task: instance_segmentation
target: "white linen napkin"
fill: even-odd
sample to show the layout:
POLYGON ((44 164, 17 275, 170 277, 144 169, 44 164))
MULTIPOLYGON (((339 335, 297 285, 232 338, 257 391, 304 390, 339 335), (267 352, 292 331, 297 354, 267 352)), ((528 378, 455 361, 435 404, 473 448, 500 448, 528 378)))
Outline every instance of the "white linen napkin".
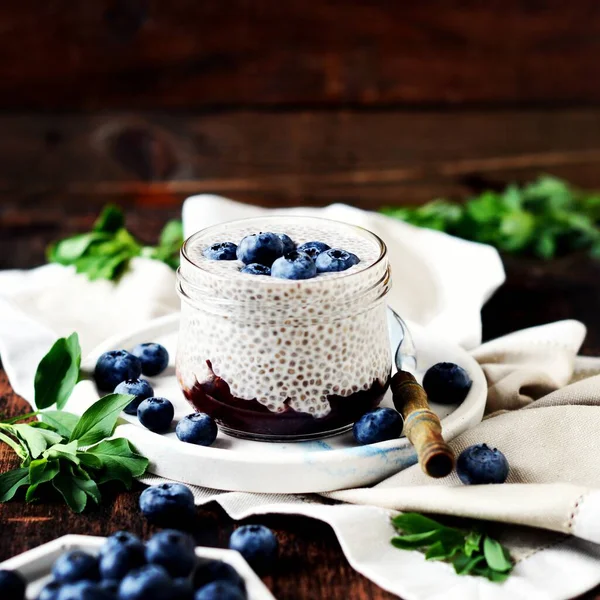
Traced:
MULTIPOLYGON (((571 537, 557 544, 554 534, 508 534, 511 549, 521 557, 513 575, 503 586, 477 578, 456 576, 447 564, 425 562, 421 553, 397 551, 388 542, 393 532, 389 520, 390 508, 419 508, 466 515, 462 498, 451 498, 435 506, 419 478, 418 467, 413 467, 370 490, 337 492, 346 503, 334 505, 320 497, 247 494, 194 489, 198 502, 215 499, 235 518, 266 512, 302 514, 324 520, 334 528, 346 557, 356 569, 384 587, 408 600, 434 598, 569 598, 600 582, 600 552, 595 545, 571 537)), ((107 336, 178 309, 178 302, 174 292, 174 274, 163 264, 136 258, 130 270, 117 285, 106 282, 90 282, 69 268, 51 265, 30 271, 0 273, 0 356, 14 389, 28 400, 33 398, 33 377, 37 363, 57 337, 78 330, 85 353, 107 336)), ((418 229, 380 215, 337 204, 325 209, 288 209, 277 213, 316 214, 365 226, 381 236, 389 247, 395 284, 389 303, 400 315, 470 349, 480 343, 480 308, 505 277, 495 249, 461 240, 436 232, 418 229)), ((483 363, 491 388, 491 411, 518 408, 552 390, 580 376, 574 358, 583 337, 581 325, 571 322, 516 335, 507 341, 491 342, 475 350, 475 357, 483 363), (525 362, 518 360, 526 346, 525 362), (533 367, 524 374, 522 366, 533 367)), ((594 491, 569 489, 556 510, 540 525, 597 541, 598 504, 594 491), (578 494, 587 498, 579 515, 563 519, 571 524, 569 529, 557 525, 578 494)), ((184 227, 188 234, 199 228, 228 219, 255 216, 264 210, 205 195, 189 199, 184 206, 184 227)), ((583 396, 578 390, 554 401, 551 394, 540 402, 558 402, 560 411, 581 398, 585 408, 591 408, 588 388, 583 396)), ((500 426, 503 415, 494 417, 467 434, 478 440, 496 421, 499 432, 513 429, 500 426)), ((549 484, 547 471, 541 480, 517 479, 523 485, 549 484)), ((520 522, 515 507, 503 513, 505 522, 520 522)), ((520 412, 508 413, 506 418, 515 418, 514 431, 519 431, 520 412)), ((593 479, 569 482, 584 487, 600 484, 593 479)), ((473 488, 459 488, 455 491, 473 496, 481 492, 473 488)), ((518 449, 508 453, 512 465, 519 464, 518 449)), ((491 509, 475 516, 500 516, 502 511, 491 509)), ((597 365, 588 362, 584 367, 593 372, 597 365)), ((531 504, 535 504, 535 494, 525 494, 531 504)), ((465 443, 462 437, 454 442, 456 448, 465 443)), ((526 475, 528 469, 517 469, 517 474, 526 475)), ((445 488, 436 488, 436 497, 445 488)))

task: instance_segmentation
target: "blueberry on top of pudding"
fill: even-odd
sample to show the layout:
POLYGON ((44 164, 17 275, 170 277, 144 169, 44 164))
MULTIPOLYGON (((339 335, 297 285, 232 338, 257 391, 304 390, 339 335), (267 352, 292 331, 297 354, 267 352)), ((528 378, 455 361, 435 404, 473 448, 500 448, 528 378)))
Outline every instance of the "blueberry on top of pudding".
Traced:
POLYGON ((318 255, 315 262, 318 273, 337 272, 346 270, 360 262, 358 257, 354 254, 340 249, 329 249, 318 255))
POLYGON ((277 233, 278 237, 281 239, 283 246, 283 253, 286 254, 295 250, 296 246, 295 242, 290 238, 290 236, 284 233, 277 233))
POLYGON ((271 268, 267 266, 257 263, 252 263, 243 267, 240 272, 253 275, 260 275, 271 276, 271 268))
POLYGON ((236 244, 229 242, 218 242, 211 245, 204 250, 204 256, 209 259, 214 260, 235 260, 237 248, 236 244))
POLYGON ((310 241, 305 243, 298 247, 298 250, 307 253, 311 258, 315 259, 321 253, 325 251, 330 249, 329 245, 323 242, 317 241, 310 241))
POLYGON ((297 280, 310 279, 316 276, 317 272, 316 266, 313 260, 307 253, 298 251, 293 251, 277 259, 273 264, 271 270, 271 275, 276 278, 297 280))
POLYGON ((268 232, 261 232, 245 236, 241 241, 237 249, 237 258, 246 264, 257 263, 269 266, 279 257, 283 255, 284 251, 283 240, 276 234, 268 232))

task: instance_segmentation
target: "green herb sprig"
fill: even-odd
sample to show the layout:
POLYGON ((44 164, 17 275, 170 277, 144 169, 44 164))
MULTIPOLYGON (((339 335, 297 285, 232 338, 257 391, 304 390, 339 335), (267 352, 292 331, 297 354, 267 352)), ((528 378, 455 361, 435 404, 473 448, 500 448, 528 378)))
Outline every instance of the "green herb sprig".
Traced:
POLYGON ((419 207, 387 207, 382 209, 383 213, 415 225, 445 232, 466 239, 491 245, 508 254, 531 256, 548 259, 580 250, 588 251, 593 257, 600 259, 600 193, 589 193, 581 191, 562 180, 549 176, 542 176, 532 183, 522 186, 510 185, 502 192, 486 191, 462 204, 443 200, 436 200, 419 207))
POLYGON ((78 273, 85 273, 90 280, 104 279, 116 280, 127 268, 131 259, 138 256, 160 260, 175 270, 179 264, 179 250, 183 241, 182 221, 169 221, 163 229, 157 246, 144 246, 126 230, 123 212, 117 207, 109 204, 101 213, 90 232, 76 235, 57 242, 49 247, 47 253, 48 261, 66 265, 74 265, 78 273))
POLYGON ((450 562, 458 575, 475 575, 485 577, 494 582, 505 581, 513 568, 513 563, 507 550, 496 540, 481 531, 473 530, 468 531, 446 526, 432 519, 416 513, 403 513, 393 518, 392 522, 395 528, 402 533, 391 540, 392 545, 402 550, 424 550, 426 560, 439 560, 450 562))
POLYGON ((90 500, 97 505, 102 498, 99 486, 110 481, 122 482, 128 490, 134 478, 144 474, 149 463, 126 438, 108 439, 113 435, 121 411, 135 396, 122 394, 110 394, 100 399, 86 410, 81 417, 62 410, 80 377, 81 350, 77 334, 59 339, 39 363, 35 378, 35 398, 38 411, 18 417, 0 421, 0 440, 10 446, 21 459, 21 467, 0 475, 0 502, 10 501, 21 488, 26 487, 25 501, 33 502, 59 494, 73 512, 82 512, 90 500), (18 423, 34 416, 41 416, 41 421, 18 423), (58 410, 45 410, 55 405, 58 410))

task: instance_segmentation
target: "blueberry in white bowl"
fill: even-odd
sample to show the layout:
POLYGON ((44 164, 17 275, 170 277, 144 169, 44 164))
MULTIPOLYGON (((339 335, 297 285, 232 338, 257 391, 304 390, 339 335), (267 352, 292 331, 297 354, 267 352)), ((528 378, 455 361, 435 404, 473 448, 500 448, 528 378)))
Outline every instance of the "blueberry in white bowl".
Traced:
POLYGON ((0 570, 0 597, 3 600, 23 600, 25 595, 26 583, 22 576, 17 571, 4 570, 0 570))
POLYGON ((294 251, 277 259, 273 264, 271 268, 271 275, 276 278, 294 280, 304 280, 314 278, 317 273, 315 264, 313 260, 307 253, 299 251, 294 251))
POLYGON ((143 374, 147 376, 155 376, 160 374, 167 368, 169 360, 169 355, 167 350, 162 345, 155 343, 143 343, 133 347, 132 354, 137 357, 140 361, 143 374))
POLYGON ((125 350, 113 350, 102 354, 97 361, 94 372, 94 379, 99 389, 106 391, 113 391, 117 385, 123 381, 135 379, 139 378, 142 372, 142 366, 140 360, 135 356, 125 350))
POLYGON ((237 249, 237 258, 246 264, 257 263, 269 266, 279 257, 283 255, 283 242, 277 234, 268 232, 259 232, 261 233, 244 236, 237 249))
POLYGON ((466 485, 499 484, 506 482, 509 472, 509 465, 507 459, 501 451, 495 448, 490 448, 487 444, 484 443, 471 446, 462 451, 457 460, 456 467, 457 474, 462 483, 466 485))
POLYGON ((58 595, 60 591, 62 586, 59 582, 52 580, 45 585, 41 590, 36 600, 58 600, 58 595))
POLYGON ((428 397, 429 401, 441 404, 458 404, 464 401, 472 385, 472 381, 465 369, 453 363, 447 362, 442 362, 436 364, 429 368, 424 377, 423 382, 423 386, 428 397))
POLYGON ((241 270, 242 273, 253 275, 260 275, 271 276, 271 269, 269 266, 263 265, 259 263, 252 263, 243 267, 241 270))
POLYGON ((99 557, 99 568, 101 579, 108 580, 118 581, 122 579, 131 571, 142 566, 146 563, 143 545, 141 549, 136 545, 131 545, 123 544, 119 545, 113 544, 102 552, 99 557))
POLYGON ((144 544, 139 537, 130 532, 124 531, 117 531, 109 536, 106 541, 100 549, 99 554, 100 557, 107 553, 119 548, 125 548, 143 557, 145 548, 144 544))
POLYGON ((246 600, 246 595, 238 588, 226 581, 215 581, 197 590, 194 596, 194 600, 246 600))
POLYGON ((60 589, 57 596, 57 600, 114 600, 114 596, 109 592, 101 587, 98 583, 90 581, 79 581, 77 582, 64 584, 60 589))
POLYGON ((211 260, 236 260, 237 245, 231 242, 219 242, 211 245, 204 249, 203 256, 211 260))
POLYGON ((99 575, 98 558, 80 550, 72 550, 61 555, 53 564, 52 571, 53 578, 60 583, 71 583, 83 580, 90 581, 95 581, 99 579, 99 575))
POLYGON ((192 571, 195 565, 196 560, 195 553, 195 543, 193 538, 189 535, 178 530, 167 529, 155 534, 147 543, 145 555, 148 563, 161 566, 168 572, 171 577, 187 577, 192 571))
POLYGON ((317 270, 320 273, 337 272, 344 271, 359 263, 359 259, 355 254, 339 249, 329 249, 319 254, 316 258, 315 262, 317 270))
POLYGON ((210 446, 216 439, 218 432, 218 428, 213 418, 207 414, 199 412, 188 415, 179 421, 176 427, 176 434, 179 440, 188 443, 204 446, 210 446))
POLYGON ((395 410, 390 408, 380 407, 363 415, 353 426, 353 434, 356 441, 362 445, 366 445, 399 438, 403 427, 403 421, 401 415, 395 410))
POLYGON ((274 533, 267 527, 260 525, 243 525, 234 531, 230 537, 229 544, 230 549, 238 551, 256 572, 265 572, 271 564, 276 559, 278 552, 278 542, 274 533))
POLYGON ((132 415, 136 415, 140 403, 147 398, 154 396, 154 391, 149 382, 143 379, 129 379, 118 384, 114 390, 114 393, 119 394, 126 394, 133 395, 136 397, 123 409, 126 414, 132 415))
POLYGON ((193 493, 187 486, 179 483, 163 483, 146 488, 142 493, 139 500, 139 506, 142 513, 149 521, 158 525, 172 527, 178 524, 190 523, 195 514, 195 505, 193 493))
POLYGON ((197 567, 194 573, 193 579, 194 587, 198 589, 216 581, 226 581, 239 589, 245 595, 245 582, 234 567, 227 563, 219 560, 208 560, 210 561, 201 562, 197 567))
POLYGON ((163 433, 169 430, 174 416, 174 409, 173 405, 168 399, 160 397, 151 397, 142 401, 138 407, 137 412, 138 419, 142 425, 151 431, 158 433, 163 433))
POLYGON ((172 597, 173 590, 173 585, 172 580, 167 571, 160 565, 149 564, 129 573, 120 583, 118 596, 119 600, 164 600, 172 597))
POLYGON ((330 249, 329 245, 323 242, 317 241, 310 241, 298 246, 297 251, 304 252, 310 256, 313 260, 317 258, 318 255, 325 251, 330 249))
POLYGON ((179 577, 173 579, 173 600, 193 600, 194 596, 194 589, 191 581, 189 577, 179 577))

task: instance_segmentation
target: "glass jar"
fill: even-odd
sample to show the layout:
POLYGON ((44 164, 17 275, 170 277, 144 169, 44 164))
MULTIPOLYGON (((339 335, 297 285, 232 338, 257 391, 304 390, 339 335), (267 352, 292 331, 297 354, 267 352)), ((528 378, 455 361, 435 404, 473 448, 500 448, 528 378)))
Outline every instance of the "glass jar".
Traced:
POLYGON ((178 380, 187 399, 195 410, 211 414, 224 432, 235 436, 268 441, 305 440, 333 435, 348 430, 358 418, 379 404, 389 385, 392 360, 387 323, 385 298, 391 284, 385 245, 377 236, 362 228, 320 218, 282 216, 244 219, 210 227, 191 236, 183 245, 178 273, 178 292, 183 302, 176 364, 178 380), (323 241, 334 248, 343 248, 358 255, 360 262, 346 271, 320 274, 313 278, 300 281, 240 273, 242 262, 209 260, 203 256, 203 250, 212 243, 228 241, 238 244, 245 235, 262 231, 288 234, 297 244, 313 240, 323 241))

